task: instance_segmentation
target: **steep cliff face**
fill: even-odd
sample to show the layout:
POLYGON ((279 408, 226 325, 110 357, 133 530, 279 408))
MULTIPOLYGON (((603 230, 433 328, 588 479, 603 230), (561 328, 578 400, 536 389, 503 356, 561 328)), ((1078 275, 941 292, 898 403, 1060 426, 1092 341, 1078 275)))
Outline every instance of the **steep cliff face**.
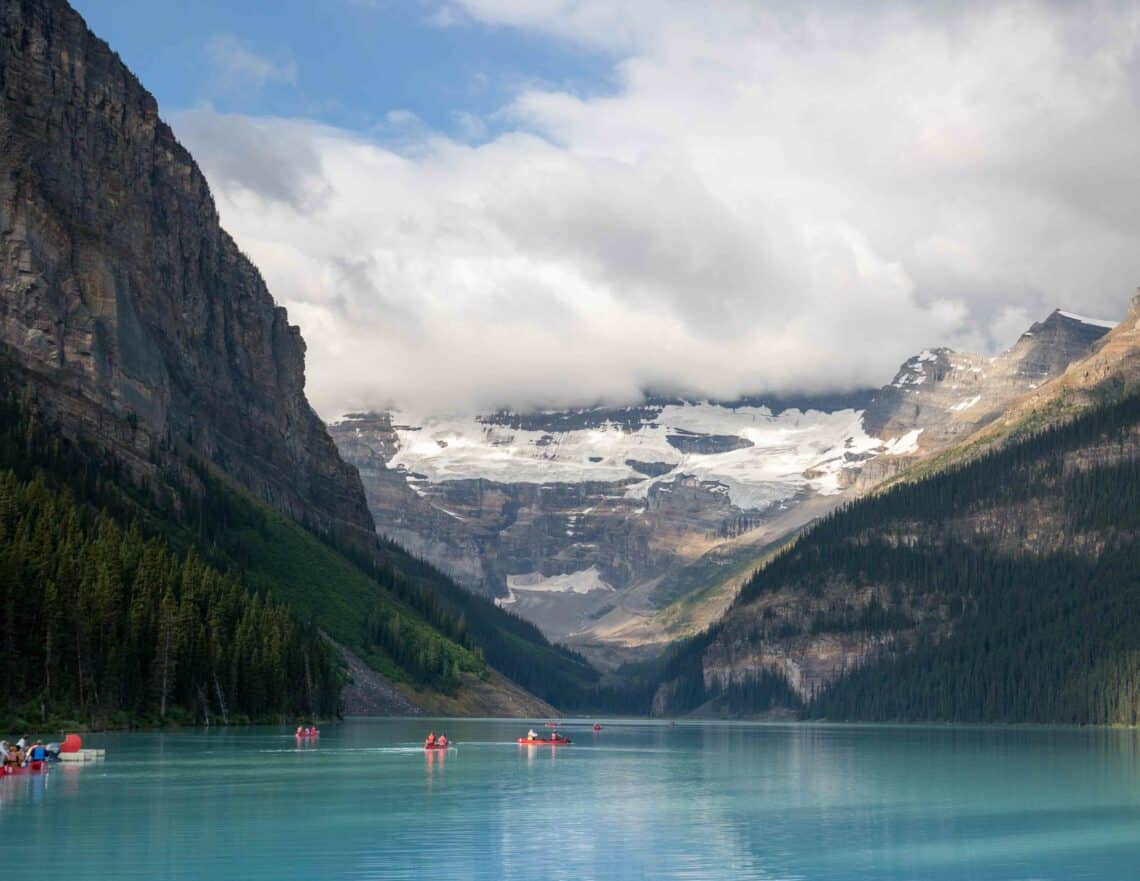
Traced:
POLYGON ((304 394, 304 342, 276 305, 256 269, 221 228, 205 178, 158 114, 156 102, 105 43, 89 32, 80 16, 61 0, 4 0, 0 32, 0 350, 35 395, 37 405, 57 418, 65 429, 111 448, 141 477, 188 448, 213 463, 280 510, 344 537, 366 540, 373 528, 357 472, 343 462, 304 394))

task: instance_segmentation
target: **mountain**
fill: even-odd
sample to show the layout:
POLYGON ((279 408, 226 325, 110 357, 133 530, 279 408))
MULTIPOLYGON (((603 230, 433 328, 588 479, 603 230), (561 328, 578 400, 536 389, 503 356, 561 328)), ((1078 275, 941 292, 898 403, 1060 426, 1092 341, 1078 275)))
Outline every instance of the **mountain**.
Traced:
POLYGON ((1140 304, 1136 300, 1128 317, 1060 375, 1011 404, 1005 427, 985 426, 958 448, 971 453, 919 469, 887 490, 864 498, 827 517, 752 577, 723 619, 672 657, 654 700, 658 712, 704 711, 752 713, 780 705, 825 718, 1137 724, 1140 719, 1140 636, 1134 611, 1140 592, 1140 396, 1132 381, 1140 364, 1140 304))
POLYGON ((904 363, 893 381, 874 397, 864 414, 864 428, 875 437, 891 437, 915 432, 916 448, 912 453, 919 456, 958 444, 977 429, 1002 417, 1014 400, 1064 372, 1070 363, 1083 357, 1099 339, 1115 326, 1115 322, 1087 318, 1057 309, 1044 320, 1031 326, 1010 349, 993 358, 943 349, 926 350, 904 363))
MULTIPOLYGON (((224 685, 218 653, 206 647, 234 635, 211 617, 212 599, 239 590, 293 622, 314 666, 316 630, 343 652, 372 686, 428 711, 549 714, 551 708, 508 681, 492 665, 510 667, 551 692, 587 690, 598 674, 516 619, 471 597, 400 549, 378 542, 356 469, 344 462, 304 395, 304 342, 249 261, 220 226, 209 188, 196 164, 158 115, 155 99, 63 0, 11 0, 0 11, 0 435, 0 475, 15 500, 0 528, 0 561, 11 585, 21 584, 19 629, 6 617, 2 674, 12 685, 0 710, 27 705, 102 719, 153 713, 154 688, 122 689, 122 640, 153 647, 162 631, 152 614, 155 596, 182 609, 168 659, 187 676, 171 694, 189 718, 221 713, 224 693, 236 713, 284 712, 287 706, 238 701, 224 685), (42 554, 46 539, 28 542, 25 532, 50 528, 43 510, 67 512, 79 573, 42 554), (191 579, 139 579, 137 549, 147 547, 170 567, 196 560, 191 579), (19 671, 39 668, 55 636, 93 653, 51 657, 55 692, 19 671), (133 552, 92 581, 89 557, 123 545, 133 552), (94 649, 87 614, 103 614, 94 649), (66 602, 50 600, 67 582, 66 602)), ((245 650, 226 660, 239 680, 258 665, 258 646, 247 640, 245 650)), ((357 700, 360 681, 349 687, 345 700, 357 700)), ((310 707, 330 705, 309 692, 310 707)))
POLYGON ((397 411, 348 414, 329 427, 344 458, 358 467, 379 531, 446 571, 456 580, 534 622, 552 639, 564 640, 606 667, 662 648, 672 639, 696 632, 717 618, 758 563, 812 521, 999 419, 1010 404, 1059 373, 1106 334, 1112 323, 1056 311, 1029 329, 1010 350, 994 358, 929 349, 904 363, 893 381, 881 389, 822 399, 750 399, 728 402, 649 399, 637 406, 523 413, 502 412, 439 417, 397 411))
POLYGON ((840 495, 841 458, 812 475, 804 474, 832 451, 851 451, 852 455, 883 448, 860 430, 857 410, 828 413, 788 410, 775 414, 763 406, 651 402, 639 407, 522 414, 494 413, 445 418, 400 413, 354 414, 332 423, 331 431, 345 458, 359 467, 380 532, 435 564, 468 587, 536 622, 550 638, 564 639, 630 614, 629 609, 663 607, 671 598, 670 575, 709 552, 749 533, 803 501, 840 495))
POLYGON ((96 440, 143 478, 185 449, 219 466, 257 496, 290 516, 360 542, 373 527, 355 470, 344 464, 304 394, 304 342, 270 295, 258 271, 222 229, 204 175, 159 116, 156 101, 71 8, 55 0, 22 0, 4 3, 0 37, 0 223, 4 258, 0 263, 0 345, 22 371, 27 385, 68 434, 96 440))

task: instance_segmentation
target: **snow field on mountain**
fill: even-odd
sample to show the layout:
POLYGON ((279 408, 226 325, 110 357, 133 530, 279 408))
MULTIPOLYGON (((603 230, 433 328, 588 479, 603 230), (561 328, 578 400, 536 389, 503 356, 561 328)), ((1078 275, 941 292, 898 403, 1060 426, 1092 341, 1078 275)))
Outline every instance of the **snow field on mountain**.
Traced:
POLYGON ((507 483, 536 483, 629 482, 628 497, 645 497, 654 485, 670 482, 683 474, 724 485, 734 506, 759 511, 808 489, 823 493, 839 492, 839 473, 858 460, 877 453, 901 453, 913 448, 914 438, 900 439, 893 447, 863 433, 860 411, 846 410, 831 412, 787 410, 775 415, 765 407, 732 408, 706 403, 665 406, 657 418, 630 432, 615 424, 563 432, 530 431, 483 423, 475 416, 419 417, 407 412, 392 413, 401 448, 387 465, 426 477, 431 482, 478 478, 507 483), (668 442, 669 435, 738 436, 754 446, 718 453, 683 453, 668 442), (650 479, 625 463, 629 460, 673 466, 669 473, 650 479))

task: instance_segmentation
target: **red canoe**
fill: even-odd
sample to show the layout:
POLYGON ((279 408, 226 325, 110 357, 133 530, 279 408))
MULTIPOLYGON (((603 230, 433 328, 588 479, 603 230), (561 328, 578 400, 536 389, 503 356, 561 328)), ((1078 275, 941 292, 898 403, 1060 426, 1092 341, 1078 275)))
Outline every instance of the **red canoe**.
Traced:
POLYGON ((4 766, 0 772, 0 776, 7 776, 19 774, 43 772, 46 768, 46 761, 33 761, 22 767, 11 765, 4 766))
POLYGON ((517 743, 521 745, 569 745, 572 741, 567 738, 537 738, 533 739, 523 738, 518 738, 517 743))
POLYGON ((455 742, 449 741, 446 745, 434 744, 424 744, 424 750, 446 750, 455 746, 455 742))

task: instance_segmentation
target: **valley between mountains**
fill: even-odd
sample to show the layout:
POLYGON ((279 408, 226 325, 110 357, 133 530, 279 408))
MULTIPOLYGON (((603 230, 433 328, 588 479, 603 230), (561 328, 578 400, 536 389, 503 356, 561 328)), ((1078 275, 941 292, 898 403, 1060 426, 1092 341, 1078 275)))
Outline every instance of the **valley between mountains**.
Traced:
POLYGON ((343 458, 358 468, 379 531, 446 572, 460 583, 537 624, 549 638, 571 645, 605 668, 658 653, 672 640, 698 632, 716 620, 760 562, 814 520, 996 422, 1013 402, 1041 387, 1090 352, 1115 323, 1058 310, 1028 329, 1012 348, 993 359, 944 349, 924 350, 903 364, 891 382, 878 389, 814 398, 759 398, 728 402, 674 400, 650 396, 635 406, 524 413, 500 412, 443 417, 400 411, 349 414, 329 425, 343 458))

